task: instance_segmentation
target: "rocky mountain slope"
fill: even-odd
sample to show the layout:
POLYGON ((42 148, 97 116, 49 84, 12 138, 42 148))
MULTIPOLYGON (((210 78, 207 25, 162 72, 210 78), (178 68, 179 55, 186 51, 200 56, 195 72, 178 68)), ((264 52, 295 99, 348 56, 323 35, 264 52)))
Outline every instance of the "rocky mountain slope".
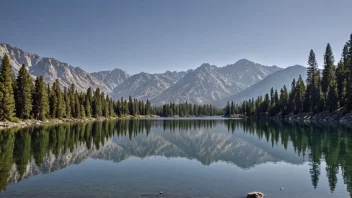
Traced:
POLYGON ((94 88, 99 88, 107 93, 112 90, 106 84, 87 72, 78 67, 74 67, 66 63, 57 60, 53 58, 41 57, 35 54, 31 54, 24 51, 18 48, 2 43, 0 46, 0 59, 2 59, 5 54, 9 55, 12 66, 15 73, 18 71, 22 64, 26 65, 31 75, 36 76, 43 76, 47 83, 53 83, 56 79, 60 79, 61 85, 64 87, 69 87, 73 83, 79 91, 83 91, 90 87, 94 88))
POLYGON ((142 100, 152 99, 160 94, 165 90, 180 80, 187 72, 172 72, 168 71, 160 74, 151 74, 142 72, 138 74, 132 76, 119 85, 120 86, 115 87, 111 95, 116 99, 120 99, 122 97, 127 98, 130 96, 142 100))
POLYGON ((209 103, 231 96, 247 88, 263 79, 270 74, 271 74, 282 69, 275 66, 265 66, 243 59, 234 64, 223 67, 218 67, 208 64, 204 64, 192 71, 188 72, 185 76, 172 86, 163 92, 152 100, 152 104, 163 104, 171 102, 180 103, 185 102, 202 104, 209 103))
POLYGON ((111 90, 112 90, 130 77, 131 76, 124 71, 120 69, 117 68, 109 71, 103 71, 91 73, 91 75, 95 77, 99 80, 105 83, 106 86, 111 90))
POLYGON ((247 99, 256 98, 259 96, 262 96, 269 92, 272 87, 278 91, 285 85, 289 91, 290 87, 291 89, 291 85, 293 78, 298 79, 299 75, 301 75, 303 79, 307 79, 307 72, 305 67, 298 65, 288 67, 282 70, 272 74, 268 76, 261 81, 246 89, 232 96, 223 99, 212 103, 218 107, 224 107, 228 101, 233 101, 237 103, 240 103, 247 99))

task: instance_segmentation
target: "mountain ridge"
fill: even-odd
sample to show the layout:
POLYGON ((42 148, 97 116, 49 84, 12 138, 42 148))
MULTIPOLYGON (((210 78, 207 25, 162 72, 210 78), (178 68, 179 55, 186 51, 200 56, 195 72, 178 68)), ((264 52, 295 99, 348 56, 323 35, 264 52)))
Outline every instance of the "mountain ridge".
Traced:
POLYGON ((14 73, 18 72, 22 64, 26 66, 32 76, 42 76, 47 83, 52 84, 56 79, 60 79, 61 87, 68 87, 74 83, 78 91, 85 91, 89 87, 98 88, 107 93, 111 90, 102 82, 90 74, 79 67, 75 67, 67 63, 63 62, 51 57, 42 57, 36 54, 32 54, 24 51, 18 47, 14 47, 8 44, 2 43, 0 45, 0 58, 1 60, 6 53, 9 56, 11 65, 12 65, 14 73))
POLYGON ((163 104, 171 102, 178 103, 188 102, 191 103, 203 104, 208 103, 225 98, 241 91, 262 80, 266 76, 282 69, 276 66, 266 66, 255 63, 246 59, 241 59, 235 63, 222 67, 218 67, 214 65, 210 65, 209 63, 204 63, 199 67, 194 70, 189 72, 179 81, 152 100, 152 104, 163 104))
MULTIPOLYGON (((142 72, 132 75, 118 68, 106 71, 101 71, 89 73, 80 67, 76 67, 51 57, 44 57, 26 52, 20 48, 9 45, 10 44, 0 43, 0 59, 6 54, 8 54, 15 73, 19 70, 22 64, 26 65, 29 71, 32 76, 43 76, 46 82, 52 84, 58 77, 62 87, 68 87, 72 84, 75 84, 78 91, 85 91, 89 86, 94 89, 99 88, 104 92, 116 99, 131 97, 141 100, 151 100, 152 104, 159 105, 172 102, 177 103, 190 102, 188 103, 203 104, 208 103, 219 104, 226 99, 240 93, 264 80, 268 77, 285 69, 275 66, 270 66, 262 65, 246 59, 241 59, 234 63, 219 67, 208 63, 204 63, 195 69, 190 69, 186 71, 167 71, 163 73, 150 73, 142 72)), ((285 84, 277 81, 282 86, 285 84)), ((256 96, 262 92, 258 92, 256 96)))
POLYGON ((307 68, 303 66, 299 65, 294 65, 288 67, 284 69, 269 75, 261 81, 242 91, 238 93, 218 101, 214 101, 213 104, 218 107, 224 107, 228 101, 233 101, 238 104, 244 101, 252 98, 256 99, 259 96, 263 96, 270 91, 271 88, 277 89, 278 91, 285 85, 289 91, 291 87, 291 83, 294 78, 298 79, 299 75, 301 75, 303 79, 306 79, 307 68))

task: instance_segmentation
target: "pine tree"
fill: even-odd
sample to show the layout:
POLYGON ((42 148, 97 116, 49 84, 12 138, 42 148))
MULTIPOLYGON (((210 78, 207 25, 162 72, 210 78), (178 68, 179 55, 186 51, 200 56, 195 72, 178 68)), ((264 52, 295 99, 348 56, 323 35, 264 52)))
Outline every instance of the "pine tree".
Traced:
POLYGON ((277 114, 278 113, 279 107, 279 97, 278 92, 279 91, 275 90, 274 97, 274 112, 272 113, 277 114))
POLYGON ((338 64, 336 71, 337 88, 338 92, 338 99, 341 106, 345 106, 346 96, 347 78, 347 68, 346 68, 348 61, 347 62, 348 58, 347 56, 348 54, 348 45, 346 44, 343 49, 342 56, 342 57, 338 64))
POLYGON ((270 110, 275 104, 274 95, 274 91, 273 86, 270 90, 270 110))
POLYGON ((136 115, 134 103, 130 95, 128 105, 128 109, 131 115, 135 116, 136 115))
POLYGON ((224 111, 225 111, 224 115, 225 113, 225 116, 230 116, 230 107, 231 109, 230 105, 229 101, 228 101, 224 111))
POLYGON ((146 112, 145 113, 146 115, 150 115, 151 114, 150 110, 151 112, 151 105, 149 100, 147 99, 146 106, 145 107, 146 111, 145 109, 146 112))
POLYGON ((102 111, 101 98, 100 90, 101 89, 97 88, 94 93, 92 111, 93 109, 93 116, 97 118, 101 116, 102 115, 102 111))
POLYGON ((295 108, 294 99, 295 101, 296 89, 296 81, 294 78, 291 84, 291 91, 290 91, 288 103, 289 103, 288 106, 288 113, 294 112, 295 108))
POLYGON ((318 104, 316 108, 315 113, 317 113, 321 112, 325 110, 325 99, 324 95, 321 90, 321 82, 320 71, 319 73, 318 80, 318 84, 319 86, 317 88, 317 98, 318 104))
POLYGON ((114 110, 114 102, 112 98, 109 98, 109 110, 110 116, 116 116, 116 114, 114 110))
POLYGON ((44 120, 46 119, 46 117, 49 112, 49 107, 48 98, 47 89, 46 85, 42 76, 38 77, 37 77, 35 81, 35 90, 33 93, 33 114, 35 119, 44 120))
POLYGON ((70 108, 71 116, 73 117, 77 117, 77 113, 75 109, 76 109, 75 106, 76 108, 75 100, 76 102, 75 97, 75 85, 73 84, 71 84, 71 87, 70 87, 68 92, 70 101, 70 108))
POLYGON ((123 104, 124 114, 125 115, 126 115, 130 114, 129 109, 128 103, 127 100, 124 100, 123 104))
POLYGON ((81 110, 80 117, 82 118, 86 118, 86 112, 85 108, 83 104, 81 104, 80 109, 81 110))
POLYGON ((348 60, 343 61, 348 63, 344 65, 347 65, 347 88, 346 86, 347 98, 346 102, 347 104, 347 108, 349 111, 352 110, 352 35, 351 33, 348 47, 348 51, 346 59, 348 60))
POLYGON ((64 93, 64 98, 65 104, 66 116, 64 117, 69 118, 73 117, 72 116, 71 111, 71 102, 69 92, 65 86, 64 93))
POLYGON ((60 85, 59 79, 56 79, 53 85, 53 91, 54 91, 57 98, 57 104, 56 102, 57 108, 56 117, 59 118, 60 118, 64 115, 63 114, 64 109, 63 111, 64 106, 62 94, 61 90, 60 85))
POLYGON ((338 96, 336 83, 332 82, 331 84, 330 82, 329 88, 327 100, 327 106, 329 111, 331 112, 337 110, 337 109, 339 106, 338 96))
POLYGON ((319 86, 317 81, 319 80, 317 79, 319 74, 318 71, 318 67, 314 51, 312 50, 311 49, 308 60, 307 77, 306 84, 307 82, 307 90, 305 96, 304 107, 305 105, 305 111, 309 111, 311 112, 315 111, 316 107, 318 103, 317 98, 319 98, 318 96, 317 87, 319 86))
POLYGON ((10 63, 9 57, 5 54, 3 58, 1 66, 0 81, 0 111, 0 120, 6 121, 5 120, 13 121, 15 114, 15 104, 13 88, 12 67, 10 63))
POLYGON ((92 89, 89 87, 87 90, 85 99, 85 103, 86 115, 89 119, 92 115, 92 99, 93 101, 92 96, 92 89))
POLYGON ((302 112, 303 108, 303 103, 305 92, 305 86, 303 81, 301 75, 300 75, 298 80, 296 84, 296 88, 294 100, 295 108, 295 113, 297 113, 302 112))
POLYGON ((264 98, 264 100, 262 104, 263 104, 262 108, 262 112, 265 113, 267 113, 269 111, 270 105, 270 101, 269 94, 267 93, 264 98))
POLYGON ((56 118, 57 108, 58 108, 57 103, 58 103, 57 101, 57 97, 55 92, 52 87, 49 92, 48 90, 49 96, 49 101, 50 117, 52 118, 56 118))
POLYGON ((324 66, 322 80, 321 84, 322 90, 323 93, 326 101, 327 101, 327 95, 329 88, 331 85, 331 83, 334 83, 336 78, 335 75, 334 57, 332 51, 330 44, 328 44, 324 55, 324 66))
POLYGON ((34 86, 33 83, 32 79, 25 65, 21 65, 23 66, 20 68, 16 82, 16 96, 15 100, 16 104, 16 115, 18 118, 27 119, 31 117, 32 105, 32 94, 34 86))
POLYGON ((86 117, 90 118, 92 116, 91 103, 88 97, 86 95, 85 100, 85 108, 86 112, 85 113, 86 117))
POLYGON ((109 108, 109 97, 107 94, 105 98, 103 98, 104 102, 104 117, 110 117, 110 115, 109 111, 110 113, 109 108))
POLYGON ((280 109, 282 113, 282 117, 283 116, 287 115, 288 111, 287 113, 288 107, 287 109, 288 102, 287 104, 288 100, 288 92, 286 86, 284 85, 282 89, 280 91, 280 100, 279 98, 280 102, 279 101, 280 105, 280 109))
POLYGON ((235 114, 235 108, 233 104, 233 100, 231 103, 230 113, 231 115, 235 114))
POLYGON ((308 58, 308 62, 307 75, 307 81, 306 79, 307 86, 313 84, 314 84, 315 77, 314 79, 315 71, 316 71, 318 67, 314 51, 312 50, 311 50, 308 58))
MULTIPOLYGON (((81 104, 80 101, 78 92, 76 90, 76 93, 74 94, 75 98, 74 96, 75 100, 75 108, 76 116, 77 118, 81 118, 82 116, 81 104)), ((83 111, 85 111, 84 108, 83 111)))

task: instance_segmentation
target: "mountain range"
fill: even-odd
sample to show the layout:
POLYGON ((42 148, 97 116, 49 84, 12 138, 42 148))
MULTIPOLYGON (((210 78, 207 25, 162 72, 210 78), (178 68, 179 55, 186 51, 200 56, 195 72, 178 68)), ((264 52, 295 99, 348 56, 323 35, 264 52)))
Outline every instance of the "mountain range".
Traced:
POLYGON ((246 100, 254 98, 255 100, 259 96, 263 96, 267 93, 269 93, 271 88, 277 89, 279 91, 284 85, 290 90, 292 82, 295 77, 296 81, 301 74, 303 80, 307 78, 307 72, 305 67, 298 65, 294 65, 269 75, 265 79, 238 93, 229 97, 216 101, 213 103, 215 106, 222 107, 226 105, 227 101, 233 101, 238 104, 246 100))
POLYGON ((285 84, 289 88, 293 78, 297 78, 300 74, 304 79, 306 74, 305 67, 296 65, 285 69, 275 66, 266 66, 244 59, 239 60, 235 63, 220 67, 206 63, 193 70, 175 72, 167 71, 163 73, 152 74, 143 72, 132 75, 118 68, 108 71, 102 71, 91 73, 85 71, 79 67, 78 68, 53 58, 41 57, 37 55, 26 52, 19 48, 6 44, 0 43, 0 60, 5 54, 9 55, 14 73, 17 73, 22 64, 26 66, 33 77, 42 75, 46 81, 51 84, 58 78, 62 87, 68 87, 73 83, 79 91, 85 91, 89 86, 94 89, 99 88, 104 92, 116 99, 132 97, 142 100, 150 100, 152 104, 159 105, 171 102, 177 103, 190 102, 188 103, 206 104, 210 103, 222 108, 226 102, 233 100, 238 102, 267 93, 271 87, 279 89, 285 84))

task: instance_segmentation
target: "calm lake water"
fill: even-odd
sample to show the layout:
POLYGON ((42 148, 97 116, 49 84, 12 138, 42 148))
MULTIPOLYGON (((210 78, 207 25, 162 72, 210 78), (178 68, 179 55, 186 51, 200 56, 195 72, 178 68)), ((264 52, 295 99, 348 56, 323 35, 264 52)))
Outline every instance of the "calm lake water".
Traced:
POLYGON ((8 130, 0 132, 0 192, 0 197, 174 197, 245 197, 249 191, 261 191, 269 197, 349 197, 352 189, 352 128, 341 126, 296 124, 272 122, 263 122, 210 118, 196 119, 171 119, 127 120, 61 125, 8 130))

